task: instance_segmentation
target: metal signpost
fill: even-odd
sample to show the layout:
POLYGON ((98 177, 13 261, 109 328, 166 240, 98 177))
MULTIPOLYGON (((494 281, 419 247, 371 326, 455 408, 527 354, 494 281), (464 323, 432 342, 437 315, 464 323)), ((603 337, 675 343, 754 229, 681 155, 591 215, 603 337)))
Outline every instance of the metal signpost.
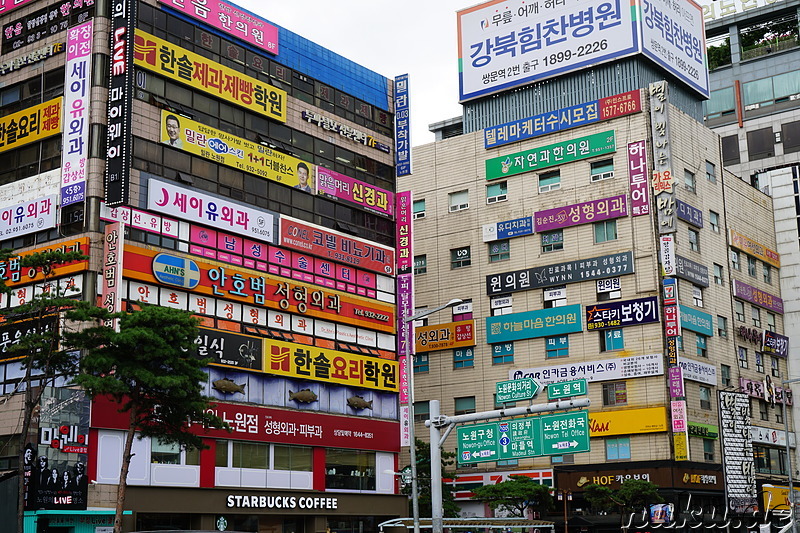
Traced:
POLYGON ((537 381, 532 378, 522 378, 520 379, 498 382, 496 385, 496 403, 508 403, 535 398, 542 387, 537 381))
POLYGON ((561 399, 573 396, 581 396, 587 394, 587 379, 578 379, 574 380, 552 383, 547 386, 547 390, 548 400, 552 400, 561 399))

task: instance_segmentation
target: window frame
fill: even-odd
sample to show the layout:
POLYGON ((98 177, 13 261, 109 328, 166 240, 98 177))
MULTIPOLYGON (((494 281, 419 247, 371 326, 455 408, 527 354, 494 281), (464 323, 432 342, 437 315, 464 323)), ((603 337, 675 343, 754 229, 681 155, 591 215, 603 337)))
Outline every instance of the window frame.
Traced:
POLYGON ((474 347, 453 348, 453 369, 470 368, 474 368, 474 347))
POLYGON ((619 237, 617 223, 617 219, 611 219, 593 223, 594 243, 599 244, 618 240, 619 237), (609 230, 613 230, 613 237, 609 237, 609 230), (602 236, 600 233, 602 230, 602 236))
POLYGON ((628 400, 627 381, 612 381, 602 383, 602 404, 604 407, 623 406, 628 405, 628 400))
POLYGON ((613 157, 601 160, 590 163, 590 182, 594 183, 597 182, 609 179, 613 179, 615 174, 614 169, 614 164, 613 157), (595 169, 596 167, 600 167, 597 172, 595 169), (608 170, 609 166, 611 170, 608 170))
POLYGON ((501 181, 499 182, 491 183, 486 185, 486 204, 489 205, 500 202, 508 201, 508 194, 507 181, 501 181), (499 192, 496 194, 490 194, 493 188, 499 188, 501 192, 499 192))
POLYGON ((422 275, 427 273, 427 254, 422 254, 413 256, 413 275, 422 275), (420 263, 418 266, 418 262, 420 263))
POLYGON ((696 178, 695 174, 687 169, 684 169, 684 187, 688 190, 692 192, 696 192, 696 178))
POLYGON ((540 237, 541 249, 542 253, 550 253, 555 251, 559 251, 564 249, 564 240, 563 229, 558 229, 540 233, 540 237), (560 235, 560 241, 545 244, 544 241, 545 238, 549 239, 551 235, 556 235, 556 234, 560 235))
POLYGON ((700 252, 700 232, 690 227, 688 230, 688 237, 689 249, 695 252, 700 252))
POLYGON ((448 212, 451 213, 457 212, 469 209, 469 189, 462 190, 456 191, 448 193, 448 212))
POLYGON ((500 239, 498 240, 487 242, 488 250, 489 262, 492 263, 510 260, 510 239, 500 239), (493 247, 499 247, 501 248, 493 252, 493 247), (501 249, 505 244, 505 250, 501 249))
POLYGON ((424 197, 423 199, 413 200, 412 205, 412 219, 414 220, 424 218, 426 217, 426 203, 424 197), (421 205, 421 209, 417 208, 421 205))
POLYGON ((552 170, 546 172, 540 173, 537 180, 538 190, 540 194, 561 189, 561 181, 560 170, 552 170), (549 181, 544 186, 542 181, 549 181))
POLYGON ((469 245, 450 249, 450 269, 453 270, 457 269, 464 268, 471 266, 471 247, 472 246, 469 245), (461 251, 465 251, 466 255, 462 257, 456 257, 461 251))

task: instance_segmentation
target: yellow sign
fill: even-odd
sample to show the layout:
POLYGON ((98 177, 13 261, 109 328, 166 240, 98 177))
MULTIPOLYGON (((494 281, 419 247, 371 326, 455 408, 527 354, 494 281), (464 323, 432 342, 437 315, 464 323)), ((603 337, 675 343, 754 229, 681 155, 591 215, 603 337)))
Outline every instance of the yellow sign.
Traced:
MULTIPOLYGON (((789 509, 789 486, 777 486, 769 484, 762 484, 762 493, 765 513, 771 510, 783 510, 785 511, 789 509)), ((800 490, 793 487, 794 497, 796 501, 800 501, 800 490)))
POLYGON ((667 409, 663 407, 619 410, 603 412, 589 412, 590 437, 598 437, 633 434, 661 432, 667 431, 667 409))
POLYGON ((340 384, 349 386, 396 392, 398 388, 398 362, 390 360, 348 353, 329 349, 274 340, 265 338, 264 373, 286 376, 294 378, 340 384))
POLYGON ((685 432, 673 433, 674 453, 674 459, 677 461, 689 461, 688 434, 685 432))
POLYGON ((311 191, 315 190, 314 183, 314 165, 297 158, 272 150, 267 147, 207 126, 193 120, 162 110, 161 117, 161 142, 174 147, 222 164, 289 186, 311 191))
POLYGON ((777 251, 772 250, 761 244, 733 230, 730 230, 730 238, 731 246, 740 250, 778 268, 780 267, 780 256, 777 251))
POLYGON ((287 93, 282 90, 180 47, 137 29, 135 36, 134 61, 136 65, 204 92, 234 103, 281 122, 286 122, 287 93))
POLYGON ((47 137, 61 133, 62 96, 43 103, 0 118, 0 152, 11 150, 47 137))
POLYGON ((454 348, 475 346, 476 342, 474 333, 475 329, 474 324, 474 320, 466 320, 464 321, 454 322, 432 326, 426 326, 415 328, 415 349, 417 353, 454 348))

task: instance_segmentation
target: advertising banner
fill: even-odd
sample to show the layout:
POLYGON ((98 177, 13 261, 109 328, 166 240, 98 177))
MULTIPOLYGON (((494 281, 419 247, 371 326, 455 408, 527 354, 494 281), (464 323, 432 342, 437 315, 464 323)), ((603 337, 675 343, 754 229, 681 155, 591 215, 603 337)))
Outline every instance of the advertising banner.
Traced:
POLYGON ((641 108, 641 94, 639 89, 569 107, 490 127, 484 129, 484 145, 487 149, 555 132, 569 129, 640 112, 641 108))
POLYGON ((226 34, 246 42, 272 54, 279 54, 278 28, 262 18, 231 3, 224 0, 187 2, 183 0, 158 0, 167 6, 204 23, 226 34))
MULTIPOLYGON (((81 24, 89 20, 94 14, 95 0, 55 0, 47 3, 45 7, 21 17, 7 21, 2 25, 2 46, 0 54, 4 55, 27 46, 47 39, 66 30, 71 26, 81 24)), ((10 10, 30 2, 30 0, 0 0, 0 16, 5 15, 10 10), (3 7, 8 8, 4 12, 3 7)))
POLYGON ((680 398, 685 397, 685 393, 682 368, 679 366, 672 366, 668 368, 668 381, 670 394, 670 398, 680 398))
POLYGON ((476 346, 474 320, 467 320, 463 321, 435 325, 415 327, 415 348, 417 353, 472 346, 476 346))
POLYGON ((780 255, 775 251, 731 229, 730 232, 730 245, 771 265, 777 268, 780 268, 780 255))
POLYGON ((627 194, 613 197, 595 200, 534 212, 536 229, 539 233, 556 229, 591 223, 627 216, 627 194))
POLYGON ((677 266, 677 261, 675 253, 675 239, 674 235, 662 235, 659 239, 659 257, 662 267, 662 276, 673 276, 676 274, 677 266))
POLYGON ((648 179, 646 140, 635 141, 627 144, 627 159, 629 178, 631 205, 631 216, 650 215, 650 193, 648 179))
POLYGON ((93 19, 83 24, 69 29, 67 36, 67 62, 65 70, 64 130, 62 152, 61 207, 82 202, 85 196, 89 133, 88 114, 88 100, 91 84, 91 60, 93 37, 93 19))
POLYGON ((662 406, 650 408, 630 409, 601 412, 590 412, 589 424, 591 437, 601 437, 647 433, 664 432, 668 430, 667 415, 667 408, 662 406))
POLYGON ((366 210, 388 217, 394 217, 394 193, 344 175, 321 166, 315 166, 317 183, 316 190, 318 194, 356 205, 366 210))
POLYGON ((748 396, 764 400, 772 404, 782 404, 785 397, 787 405, 793 405, 793 393, 789 388, 776 387, 772 381, 770 376, 765 376, 764 381, 756 381, 744 378, 739 378, 739 386, 748 396))
POLYGON ((483 225, 483 241, 486 242, 533 234, 534 233, 533 216, 529 216, 506 221, 483 225))
MULTIPOLYGON (((122 310, 123 287, 122 282, 125 224, 121 222, 114 222, 106 225, 104 231, 102 273, 99 280, 100 288, 101 306, 111 313, 115 313, 122 310)), ((117 328, 117 318, 113 327, 117 328)))
POLYGON ((503 1, 493 0, 458 12, 458 59, 461 102, 610 61, 638 52, 639 26, 634 9, 618 0, 567 0, 557 3, 533 3, 522 0, 503 1))
POLYGON ((718 381, 717 378, 717 371, 714 365, 687 359, 684 357, 678 357, 678 368, 680 368, 685 379, 697 382, 716 386, 718 381))
POLYGON ((659 322, 658 303, 658 298, 654 296, 634 300, 606 302, 586 307, 586 317, 587 331, 596 330, 603 330, 635 325, 659 322))
POLYGON ((396 233, 397 265, 397 274, 411 274, 413 271, 413 252, 412 225, 413 215, 412 211, 413 207, 413 196, 411 191, 403 191, 396 194, 396 212, 397 216, 396 233))
POLYGON ((56 227, 58 222, 57 213, 58 199, 57 195, 50 195, 41 199, 22 202, 0 210, 0 235, 4 239, 25 235, 47 229, 56 227))
POLYGON ((777 296, 771 294, 749 285, 738 280, 733 279, 733 292, 734 296, 764 308, 770 311, 780 314, 784 314, 784 307, 783 300, 777 296))
POLYGON ((758 504, 752 442, 750 438, 751 416, 750 401, 746 394, 732 391, 719 390, 718 394, 719 400, 719 411, 723 465, 723 473, 725 480, 726 497, 732 511, 738 513, 751 512, 758 504))
POLYGON ((314 381, 320 381, 353 387, 360 387, 394 392, 398 392, 398 365, 396 361, 317 347, 308 346, 264 338, 264 373, 314 381))
POLYGON ((204 57, 140 30, 136 29, 135 36, 136 44, 135 61, 136 65, 172 80, 188 85, 197 90, 228 101, 282 123, 286 122, 287 104, 287 92, 204 57))
POLYGON ((30 143, 61 133, 62 129, 62 96, 5 116, 0 119, 0 153, 9 150, 15 149, 30 143))
POLYGON ((710 282, 708 268, 705 266, 678 255, 675 256, 676 261, 675 275, 679 278, 689 281, 696 285, 703 287, 708 287, 710 282))
POLYGON ((263 355, 264 351, 263 338, 228 331, 205 328, 199 328, 199 334, 196 344, 197 348, 196 353, 197 357, 210 360, 210 364, 232 367, 244 370, 263 371, 263 355))
POLYGON ((600 155, 616 152, 615 135, 614 130, 608 131, 581 137, 507 155, 485 160, 486 179, 490 180, 512 176, 600 155))
POLYGON ((789 338, 785 336, 769 330, 765 330, 763 337, 763 346, 762 351, 767 354, 775 355, 781 357, 787 357, 788 353, 788 348, 789 338))
POLYGON ((565 334, 582 331, 582 324, 580 314, 580 304, 518 313, 514 313, 486 318, 486 342, 492 344, 518 340, 565 334))
POLYGON ((623 252, 603 256, 536 267, 511 272, 489 275, 486 278, 487 295, 492 296, 527 290, 557 286, 578 282, 618 276, 634 273, 634 264, 632 252, 623 252))
MULTIPOLYGON (((45 280, 41 268, 21 267, 19 259, 33 254, 52 251, 56 251, 64 253, 71 252, 79 252, 89 256, 89 237, 82 237, 72 241, 54 246, 46 246, 21 252, 9 261, 0 261, 0 277, 8 287, 16 287, 45 280)), ((59 264, 57 272, 59 276, 83 272, 88 269, 88 259, 59 264)))
POLYGON ((0 15, 5 15, 11 11, 29 3, 34 0, 0 0, 0 15))
POLYGON ((29 335, 39 335, 51 332, 58 328, 58 315, 51 315, 42 318, 20 321, 2 325, 0 323, 0 360, 4 361, 6 360, 19 359, 26 354, 14 353, 8 351, 14 346, 23 338, 29 335))
POLYGON ((664 374, 663 354, 649 354, 644 355, 621 357, 582 363, 576 363, 521 369, 514 369, 509 371, 509 379, 532 378, 542 385, 563 381, 578 379, 585 379, 589 382, 595 382, 653 376, 664 374))
POLYGON ((10 73, 23 68, 26 66, 35 64, 55 55, 62 53, 66 50, 65 43, 59 42, 55 42, 46 45, 40 48, 27 53, 10 58, 0 63, 0 76, 4 76, 10 73))
POLYGON ((674 186, 675 180, 671 164, 671 139, 669 113, 669 88, 666 80, 649 84, 648 89, 649 95, 653 158, 652 183, 655 199, 658 221, 659 235, 671 234, 676 232, 675 216, 676 202, 674 186))
POLYGON ((712 315, 684 305, 679 305, 680 319, 681 327, 709 337, 714 335, 713 320, 712 315))
POLYGON ((397 278, 397 313, 398 317, 397 332, 397 355, 399 363, 400 389, 400 404, 408 404, 411 396, 410 389, 411 381, 408 357, 411 353, 414 334, 414 327, 412 322, 406 322, 405 318, 414 316, 413 274, 400 274, 397 278))
POLYGON ((699 228, 703 228, 703 214, 702 210, 698 209, 683 201, 676 199, 676 205, 677 209, 676 211, 678 219, 683 220, 692 225, 699 228))
POLYGON ((410 130, 409 87, 409 74, 405 74, 395 77, 394 83, 395 93, 395 155, 396 177, 410 175, 412 170, 410 130))

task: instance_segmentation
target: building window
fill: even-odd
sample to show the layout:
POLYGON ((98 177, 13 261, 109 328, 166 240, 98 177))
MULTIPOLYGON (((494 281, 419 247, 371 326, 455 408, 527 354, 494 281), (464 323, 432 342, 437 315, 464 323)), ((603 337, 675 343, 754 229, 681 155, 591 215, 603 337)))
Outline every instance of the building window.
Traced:
POLYGON ((724 273, 723 266, 715 263, 713 267, 714 273, 714 280, 715 284, 719 285, 723 285, 723 281, 724 273))
POLYGON ((425 198, 420 200, 414 200, 412 205, 413 215, 413 219, 420 219, 426 217, 426 209, 425 198))
POLYGON ((774 356, 771 356, 771 373, 773 377, 779 377, 781 376, 780 371, 780 362, 778 358, 774 356))
POLYGON ((424 254, 420 255, 414 256, 414 274, 417 275, 425 274, 427 271, 427 256, 424 254))
POLYGON ((464 299, 461 304, 457 305, 452 308, 452 318, 454 322, 473 319, 472 303, 472 299, 464 299))
MULTIPOLYGON (((751 130, 746 132, 747 147, 749 160, 752 161, 773 157, 775 154, 775 138, 772 126, 755 130, 751 130)), ((742 84, 745 88, 750 84, 742 84)))
POLYGON ((695 174, 685 169, 684 174, 684 184, 687 189, 693 192, 696 192, 695 174))
POLYGON ((738 359, 740 368, 747 369, 748 367, 747 349, 743 347, 738 347, 738 359))
POLYGON ((269 444, 265 443, 238 441, 232 441, 232 462, 231 467, 236 468, 263 469, 268 469, 270 450, 269 444))
POLYGON ((421 401, 417 402, 414 402, 413 406, 414 412, 414 418, 413 416, 415 422, 423 422, 429 418, 430 409, 429 405, 429 401, 421 401))
POLYGON ((308 446, 294 446, 273 444, 273 467, 275 470, 312 472, 312 447, 308 446))
POLYGON ((507 200, 507 181, 503 181, 498 183, 493 183, 486 186, 486 203, 489 204, 505 201, 507 200))
POLYGON ((741 154, 738 134, 731 135, 721 138, 723 165, 727 166, 739 164, 741 160, 741 154))
POLYGON ((458 192, 449 193, 449 212, 455 212, 467 209, 469 208, 469 190, 456 191, 458 192))
POLYGON ((689 246, 692 251, 698 252, 700 251, 699 238, 699 232, 689 227, 688 232, 689 242, 689 246))
POLYGON ((755 258, 751 256, 747 256, 748 268, 748 272, 751 277, 755 277, 756 275, 757 266, 757 262, 755 258))
POLYGON ((719 220, 719 214, 714 211, 709 211, 709 218, 711 229, 716 233, 720 233, 719 220))
POLYGON ((733 270, 734 269, 738 271, 741 269, 739 252, 735 251, 731 250, 733 251, 730 251, 730 257, 733 270))
POLYGON ((151 438, 151 463, 158 464, 169 464, 178 465, 182 463, 180 458, 181 452, 180 445, 176 443, 164 442, 157 438, 151 438))
POLYGON ((563 250, 563 229, 541 233, 541 239, 542 253, 545 253, 554 251, 563 250))
POLYGON ((697 333, 696 336, 696 348, 698 357, 706 358, 708 357, 707 348, 707 336, 697 333))
POLYGON ((499 240, 488 243, 490 262, 496 262, 510 259, 510 241, 507 239, 499 240))
POLYGON ((775 313, 767 312, 767 321, 766 319, 767 325, 767 329, 770 331, 775 332, 776 330, 776 317, 775 313))
POLYGON ((470 246, 462 247, 450 250, 451 262, 451 269, 456 269, 466 267, 471 265, 471 250, 470 246))
POLYGON ((499 467, 504 467, 517 466, 518 464, 518 459, 506 459, 508 460, 504 460, 496 461, 496 466, 499 467))
POLYGON ((569 340, 568 335, 562 335, 560 336, 547 337, 545 340, 546 348, 546 358, 548 359, 562 357, 567 357, 569 354, 569 340))
POLYGON ((763 268, 763 278, 765 283, 771 284, 772 282, 772 274, 771 267, 768 263, 764 263, 762 264, 763 268))
POLYGON ((613 158, 601 161, 591 163, 591 181, 595 182, 613 178, 614 176, 614 171, 613 158))
POLYGON ((754 327, 760 328, 761 326, 760 309, 754 306, 751 306, 751 313, 752 323, 754 327))
POLYGON ((715 165, 707 160, 706 162, 706 176, 708 181, 712 183, 716 183, 716 174, 715 165))
POLYGON ((761 446, 753 445, 755 469, 758 473, 787 475, 786 467, 787 463, 785 449, 777 448, 769 448, 761 446))
POLYGON ((610 220, 594 223, 594 229, 595 243, 600 243, 615 240, 617 239, 617 222, 615 218, 614 220, 610 220))
POLYGON ((603 399, 603 405, 606 406, 627 405, 627 395, 626 382, 612 382, 610 383, 604 383, 602 387, 603 399))
POLYGON ((720 376, 721 382, 723 386, 727 386, 731 385, 731 368, 729 365, 721 364, 720 367, 720 376))
POLYGON ((759 415, 761 420, 769 421, 769 408, 768 403, 763 400, 756 400, 759 405, 759 415))
POLYGON ((717 332, 719 337, 727 337, 727 317, 717 315, 717 332))
POLYGON ((542 193, 556 190, 560 189, 560 171, 553 171, 549 172, 543 173, 539 175, 539 192, 542 193))
POLYGON ((325 452, 325 489, 375 490, 376 484, 376 452, 327 448, 325 452))
POLYGON ((736 318, 738 321, 745 322, 744 305, 743 303, 739 301, 735 301, 735 310, 736 318))
POLYGON ((765 371, 763 358, 763 354, 759 352, 755 352, 755 359, 756 371, 763 374, 765 371))
POLYGON ((711 439, 703 439, 703 448, 704 460, 708 462, 714 462, 714 457, 715 441, 711 439))
POLYGON ((464 348, 458 348, 453 350, 453 366, 455 369, 473 367, 474 365, 474 347, 466 347, 464 348))
POLYGON ((711 410, 711 388, 704 386, 700 386, 699 389, 700 404, 700 408, 704 410, 711 410))
POLYGON ((512 363, 514 362, 514 343, 512 342, 496 344, 491 345, 492 349, 492 364, 494 365, 512 363))
POLYGON ((610 461, 613 460, 631 460, 630 437, 625 437, 623 438, 611 438, 605 440, 606 450, 606 459, 610 461))
POLYGON ((702 287, 694 285, 693 284, 692 289, 693 302, 695 306, 701 308, 704 306, 703 297, 703 292, 702 287))
POLYGON ((601 351, 611 351, 624 349, 624 341, 623 332, 621 328, 600 331, 601 347, 601 351))
POLYGON ((782 406, 777 408, 776 404, 772 403, 770 405, 773 410, 775 413, 776 422, 779 423, 783 423, 783 419, 782 406))
POLYGON ((429 372, 429 359, 428 354, 414 354, 413 358, 413 362, 414 372, 429 372))
POLYGON ((504 409, 512 407, 516 406, 516 402, 508 402, 502 403, 497 401, 497 394, 495 393, 493 394, 494 408, 497 409, 504 409))
POLYGON ((456 416, 459 415, 475 413, 476 411, 476 404, 474 395, 469 397, 454 398, 454 412, 456 416))
POLYGON ((546 309, 559 307, 567 305, 566 286, 560 286, 547 289, 544 289, 543 294, 543 307, 546 309))

